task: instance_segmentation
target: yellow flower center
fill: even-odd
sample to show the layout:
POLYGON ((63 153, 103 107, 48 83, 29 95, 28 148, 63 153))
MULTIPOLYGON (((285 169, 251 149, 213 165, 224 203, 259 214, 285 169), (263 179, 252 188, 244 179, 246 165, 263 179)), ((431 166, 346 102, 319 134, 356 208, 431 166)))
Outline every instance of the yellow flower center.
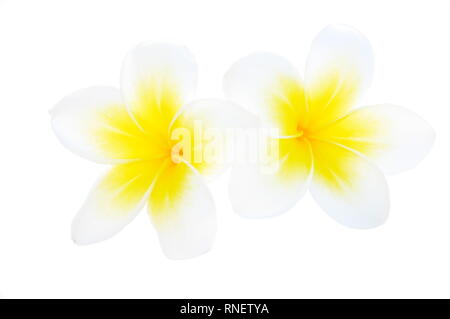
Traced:
POLYGON ((296 129, 296 133, 291 137, 293 137, 301 140, 310 138, 311 137, 311 133, 309 129, 308 131, 308 128, 301 124, 298 124, 296 129))

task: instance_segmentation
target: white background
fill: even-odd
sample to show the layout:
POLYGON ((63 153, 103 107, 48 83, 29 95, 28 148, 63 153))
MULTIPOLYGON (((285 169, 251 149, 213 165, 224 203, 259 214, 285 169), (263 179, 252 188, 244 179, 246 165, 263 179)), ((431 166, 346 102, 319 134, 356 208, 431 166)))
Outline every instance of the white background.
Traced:
POLYGON ((72 1, 0 1, 0 195, 0 294, 6 297, 148 297, 152 298, 239 297, 298 298, 307 297, 450 297, 450 102, 450 7, 448 1, 317 1, 250 0, 72 1), (92 246, 78 247, 70 240, 70 223, 95 179, 106 168, 75 156, 60 145, 51 130, 48 110, 65 95, 80 88, 96 85, 118 85, 122 60, 129 49, 143 41, 164 41, 188 45, 201 67, 197 97, 221 97, 222 75, 235 60, 256 50, 265 50, 281 54, 302 68, 312 39, 320 29, 334 22, 349 24, 360 30, 372 41, 376 59, 374 83, 362 104, 389 102, 409 107, 429 121, 436 130, 437 140, 429 156, 414 170, 389 178, 391 201, 390 217, 386 224, 376 229, 361 231, 339 225, 322 212, 308 195, 287 213, 274 219, 246 220, 232 213, 226 192, 227 174, 210 185, 217 205, 219 230, 214 248, 208 254, 186 261, 167 260, 160 250, 155 231, 145 211, 115 238, 92 246))

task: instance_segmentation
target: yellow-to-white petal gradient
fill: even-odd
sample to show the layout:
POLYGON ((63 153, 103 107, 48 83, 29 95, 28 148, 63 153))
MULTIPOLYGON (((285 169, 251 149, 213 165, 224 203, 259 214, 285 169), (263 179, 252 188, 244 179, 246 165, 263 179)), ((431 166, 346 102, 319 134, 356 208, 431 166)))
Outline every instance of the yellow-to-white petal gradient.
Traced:
POLYGON ((151 158, 159 155, 159 149, 152 139, 145 136, 138 128, 128 114, 122 100, 120 91, 109 87, 94 87, 78 91, 61 100, 51 111, 53 129, 60 142, 70 150, 83 157, 101 163, 121 163, 142 158, 151 158), (155 144, 153 148, 143 147, 148 144, 155 144))
POLYGON ((310 189, 312 195, 321 208, 330 216, 341 224, 355 228, 370 228, 382 225, 388 216, 389 204, 388 188, 383 174, 377 167, 353 152, 347 149, 329 142, 315 140, 311 142, 314 159, 314 174, 310 189))
POLYGON ((72 238, 78 244, 90 244, 110 238, 118 232, 134 218, 145 204, 147 198, 152 184, 163 163, 159 160, 152 161, 141 161, 118 165, 113 168, 94 186, 85 202, 73 221, 72 228, 72 238))
POLYGON ((51 111, 53 130, 62 144, 72 151, 81 156, 94 161, 104 163, 122 163, 138 159, 151 159, 160 156, 162 151, 161 146, 155 137, 142 133, 127 112, 119 90, 108 87, 93 87, 78 91, 61 100, 51 111))
POLYGON ((291 138, 287 139, 269 139, 267 143, 279 143, 268 147, 278 148, 278 155, 271 160, 269 156, 266 160, 261 159, 255 163, 250 163, 235 165, 232 169, 229 188, 230 201, 235 212, 242 216, 252 218, 269 217, 278 215, 288 210, 303 196, 307 189, 311 175, 312 169, 312 163, 311 150, 308 142, 302 139, 291 138))
POLYGON ((240 104, 261 117, 263 126, 278 128, 280 136, 287 136, 296 134, 298 123, 298 119, 304 117, 305 109, 305 97, 302 83, 298 74, 295 68, 290 62, 283 58, 273 54, 267 53, 256 53, 243 58, 234 63, 224 77, 224 90, 227 97, 240 104))
POLYGON ((180 109, 193 95, 196 87, 197 77, 197 66, 193 56, 185 47, 168 44, 143 44, 138 46, 127 55, 122 69, 121 80, 121 86, 126 104, 130 112, 143 131, 160 134, 163 138, 167 137, 168 129, 173 119, 180 109))
POLYGON ((372 79, 373 69, 373 53, 369 42, 362 34, 350 27, 342 25, 330 25, 321 31, 313 41, 306 65, 305 81, 308 104, 308 126, 311 131, 319 129, 324 125, 345 115, 351 108, 355 106, 358 98, 368 87, 372 79))
POLYGON ((373 161, 386 173, 393 174, 412 168, 418 164, 428 153, 434 141, 435 133, 431 126, 418 115, 400 106, 386 104, 363 107, 356 110, 329 126, 319 133, 320 137, 340 144, 359 152, 373 161))
POLYGON ((211 247, 215 237, 217 226, 214 203, 210 194, 200 175, 189 165, 183 163, 175 164, 169 161, 158 175, 150 195, 148 207, 149 212, 158 234, 162 249, 166 256, 173 259, 183 259, 198 256, 208 251, 211 247))

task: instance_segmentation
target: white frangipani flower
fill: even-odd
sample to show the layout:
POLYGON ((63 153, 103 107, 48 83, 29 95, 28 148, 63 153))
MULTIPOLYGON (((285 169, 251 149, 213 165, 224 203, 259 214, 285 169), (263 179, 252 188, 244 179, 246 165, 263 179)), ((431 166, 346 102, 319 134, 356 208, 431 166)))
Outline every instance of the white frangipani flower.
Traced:
POLYGON ((397 173, 416 166, 430 150, 435 135, 433 129, 417 115, 401 107, 387 104, 353 108, 361 94, 367 89, 372 79, 373 57, 371 46, 364 36, 350 27, 339 25, 330 25, 320 32, 313 42, 307 61, 304 82, 291 64, 283 58, 269 53, 254 54, 237 61, 225 75, 224 88, 227 96, 259 115, 263 125, 279 128, 280 134, 277 138, 279 145, 278 170, 273 174, 266 174, 256 165, 240 165, 233 168, 230 187, 230 198, 236 212, 246 217, 265 217, 279 214, 288 210, 309 190, 320 207, 333 218, 344 225, 357 228, 370 228, 382 224, 388 216, 389 204, 388 187, 383 173, 397 173))
POLYGON ((201 157, 193 159, 193 154, 198 152, 201 146, 193 139, 184 144, 179 144, 180 133, 194 134, 195 121, 200 121, 204 128, 226 128, 233 117, 245 117, 238 107, 224 101, 210 99, 190 102, 196 86, 197 76, 197 66, 191 53, 183 47, 166 44, 145 44, 137 47, 129 53, 124 62, 121 78, 121 90, 109 87, 94 87, 81 90, 63 99, 51 112, 53 129, 62 144, 75 153, 96 162, 114 165, 95 185, 72 224, 72 239, 79 244, 90 244, 106 239, 114 235, 130 222, 146 204, 159 237, 163 251, 168 257, 177 259, 192 257, 203 253, 210 249, 216 232, 215 208, 211 195, 203 181, 202 175, 214 173, 223 163, 208 161, 201 157))

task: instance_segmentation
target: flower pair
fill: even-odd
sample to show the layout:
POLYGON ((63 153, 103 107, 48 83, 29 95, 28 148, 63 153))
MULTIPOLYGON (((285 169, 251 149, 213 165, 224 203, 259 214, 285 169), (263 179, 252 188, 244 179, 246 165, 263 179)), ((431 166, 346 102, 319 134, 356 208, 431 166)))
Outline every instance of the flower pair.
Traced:
MULTIPOLYGON (((358 98, 370 84, 373 67, 373 55, 368 41, 355 30, 341 25, 324 28, 314 41, 308 58, 304 83, 291 63, 280 57, 266 53, 251 55, 235 63, 225 76, 224 87, 227 97, 241 106, 220 99, 192 100, 197 78, 197 68, 193 57, 185 48, 166 44, 140 45, 130 52, 123 65, 120 90, 107 87, 94 87, 79 91, 63 99, 52 111, 52 126, 60 141, 72 151, 91 160, 114 165, 96 184, 73 222, 72 237, 78 244, 89 244, 109 238, 121 230, 146 205, 159 236, 163 251, 169 258, 188 258, 204 253, 211 247, 216 231, 215 205, 202 177, 223 171, 223 161, 191 156, 206 151, 194 140, 180 145, 176 132, 183 131, 195 136, 196 123, 201 122, 202 127, 223 131, 229 128, 246 127, 275 128, 278 133, 262 136, 263 146, 276 142, 275 172, 264 172, 262 161, 240 163, 233 165, 230 184, 230 199, 235 212, 248 217, 266 217, 282 213, 292 207, 308 189, 325 212, 338 221, 351 227, 368 228, 380 225, 387 217, 389 203, 387 186, 383 173, 395 173, 415 166, 428 152, 434 139, 434 132, 421 118, 401 107, 389 105, 369 106, 351 110, 358 98)), ((221 144, 217 139, 208 143, 221 144)))

